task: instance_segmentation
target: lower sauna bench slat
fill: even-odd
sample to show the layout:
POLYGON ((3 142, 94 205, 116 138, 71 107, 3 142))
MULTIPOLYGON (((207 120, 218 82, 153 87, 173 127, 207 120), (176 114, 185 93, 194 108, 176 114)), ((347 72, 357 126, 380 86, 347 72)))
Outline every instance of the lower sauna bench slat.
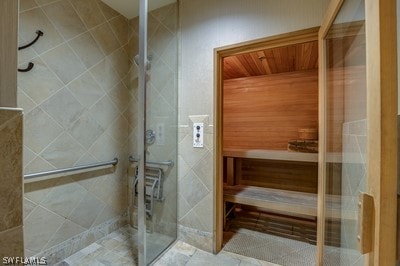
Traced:
MULTIPOLYGON (((317 217, 317 205, 318 195, 313 193, 300 192, 268 188, 240 185, 236 185, 234 186, 224 186, 224 190, 223 194, 224 204, 228 202, 253 206, 266 209, 273 212, 284 213, 295 215, 302 215, 317 217)), ((349 219, 356 219, 357 214, 357 210, 343 210, 340 203, 341 197, 339 196, 329 195, 326 199, 326 217, 340 219, 340 218, 349 219)))

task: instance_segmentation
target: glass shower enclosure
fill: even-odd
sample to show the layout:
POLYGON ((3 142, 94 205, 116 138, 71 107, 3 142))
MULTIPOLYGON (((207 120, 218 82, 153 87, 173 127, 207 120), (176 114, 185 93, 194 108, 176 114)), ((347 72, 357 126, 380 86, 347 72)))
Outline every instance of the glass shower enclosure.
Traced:
POLYGON ((137 161, 137 169, 132 176, 133 186, 133 200, 138 208, 133 208, 134 216, 137 220, 138 232, 138 245, 139 265, 148 265, 177 238, 177 121, 178 116, 177 109, 177 102, 178 82, 177 78, 178 62, 178 5, 176 1, 169 1, 167 5, 154 9, 147 0, 140 0, 138 25, 139 29, 139 47, 138 54, 133 58, 137 66, 138 90, 137 129, 137 153, 131 160, 137 161))
POLYGON ((18 34, 20 47, 18 56, 20 72, 18 72, 18 107, 24 108, 24 242, 25 256, 47 257, 50 266, 64 261, 73 265, 103 260, 110 264, 115 258, 117 265, 139 260, 139 265, 148 265, 177 238, 177 108, 178 6, 176 0, 149 1, 145 0, 132 0, 72 1, 56 0, 52 1, 20 1, 18 34), (113 242, 124 250, 122 257, 111 257, 107 255, 107 241, 113 242))

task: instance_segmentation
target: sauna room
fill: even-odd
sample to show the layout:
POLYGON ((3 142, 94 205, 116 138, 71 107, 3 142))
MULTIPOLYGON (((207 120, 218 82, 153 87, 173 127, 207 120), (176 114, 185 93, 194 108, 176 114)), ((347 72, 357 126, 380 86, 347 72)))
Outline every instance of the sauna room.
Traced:
POLYGON ((225 232, 232 232, 242 227, 311 243, 316 242, 316 207, 302 206, 300 200, 316 202, 318 169, 318 44, 316 40, 307 42, 261 50, 231 56, 224 58, 223 109, 223 150, 224 172, 224 227, 225 232))
MULTIPOLYGON (((318 79, 318 40, 307 40, 280 46, 275 46, 256 50, 251 44, 247 52, 245 47, 240 47, 241 51, 223 58, 222 85, 222 123, 223 201, 223 245, 225 250, 272 262, 280 253, 297 252, 307 260, 314 261, 317 240, 318 192, 318 149, 319 135, 318 128, 319 102, 318 79), (306 249, 310 252, 298 252, 306 249)), ((327 96, 328 110, 327 119, 329 134, 327 141, 327 150, 329 154, 326 179, 326 229, 325 242, 328 246, 337 247, 341 245, 344 232, 341 228, 342 219, 354 220, 354 210, 347 213, 341 203, 343 183, 342 176, 343 164, 339 155, 343 148, 343 127, 346 116, 343 105, 358 106, 366 97, 348 97, 348 102, 343 101, 345 84, 357 85, 363 76, 365 62, 354 60, 365 48, 365 44, 354 37, 339 38, 335 37, 328 43, 331 48, 339 43, 343 49, 339 54, 327 53, 332 63, 328 66, 338 88, 327 96), (360 76, 350 80, 343 70, 344 65, 360 76), (332 60, 344 54, 348 55, 346 60, 332 60)), ((359 95, 355 88, 345 93, 359 95)), ((346 117, 352 120, 360 119, 355 117, 346 117)), ((366 114, 358 113, 360 118, 366 114)))

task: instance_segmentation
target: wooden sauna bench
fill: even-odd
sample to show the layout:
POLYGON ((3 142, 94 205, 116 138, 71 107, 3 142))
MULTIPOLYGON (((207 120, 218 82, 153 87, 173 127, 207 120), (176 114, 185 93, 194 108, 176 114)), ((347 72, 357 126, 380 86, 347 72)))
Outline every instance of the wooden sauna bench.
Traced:
MULTIPOLYGON (((253 159, 275 160, 278 162, 284 162, 290 165, 290 162, 301 163, 313 163, 317 165, 319 155, 311 153, 301 153, 284 151, 268 150, 249 150, 231 149, 225 150, 223 154, 226 159, 226 183, 224 183, 223 195, 224 217, 224 224, 225 226, 227 216, 235 207, 227 209, 227 202, 252 206, 264 209, 275 213, 288 215, 296 217, 317 217, 317 211, 318 193, 314 192, 295 191, 291 190, 257 186, 245 184, 243 180, 236 180, 235 175, 235 159, 244 159, 242 158, 253 159)), ((341 209, 340 202, 340 196, 331 196, 326 199, 328 209, 326 213, 326 217, 331 218, 355 218, 355 213, 350 211, 348 212, 341 209)))

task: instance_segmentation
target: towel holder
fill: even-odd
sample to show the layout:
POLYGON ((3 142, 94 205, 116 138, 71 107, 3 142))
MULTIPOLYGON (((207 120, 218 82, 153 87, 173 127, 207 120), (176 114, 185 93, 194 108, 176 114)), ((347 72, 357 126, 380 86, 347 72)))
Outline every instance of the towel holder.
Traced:
MULTIPOLYGON (((22 50, 27 48, 31 46, 37 42, 41 36, 45 35, 44 34, 41 30, 37 30, 36 33, 37 35, 34 40, 27 44, 17 48, 19 49, 17 50, 22 50)), ((30 71, 34 67, 34 63, 30 62, 29 62, 27 67, 23 69, 18 68, 18 72, 26 72, 30 71)))

